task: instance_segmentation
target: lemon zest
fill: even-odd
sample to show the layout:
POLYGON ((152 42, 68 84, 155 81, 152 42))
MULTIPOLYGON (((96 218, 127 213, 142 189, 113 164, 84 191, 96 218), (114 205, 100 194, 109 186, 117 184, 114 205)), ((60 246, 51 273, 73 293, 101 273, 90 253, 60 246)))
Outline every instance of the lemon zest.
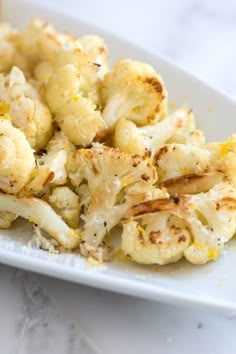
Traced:
POLYGON ((218 252, 214 249, 209 249, 208 253, 209 251, 209 255, 212 260, 216 260, 218 256, 218 252))
POLYGON ((3 100, 0 104, 0 115, 4 115, 8 112, 10 108, 10 104, 4 101, 3 100))

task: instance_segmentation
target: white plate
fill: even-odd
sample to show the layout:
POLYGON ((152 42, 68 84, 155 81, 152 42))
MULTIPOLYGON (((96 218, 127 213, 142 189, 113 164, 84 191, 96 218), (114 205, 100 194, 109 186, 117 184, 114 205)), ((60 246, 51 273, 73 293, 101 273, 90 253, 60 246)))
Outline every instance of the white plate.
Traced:
MULTIPOLYGON (((17 221, 10 230, 0 232, 0 261, 7 264, 87 285, 160 301, 185 305, 200 305, 236 314, 236 278, 235 274, 236 256, 236 241, 231 241, 217 261, 203 266, 197 267, 190 265, 183 261, 173 265, 162 267, 160 273, 153 267, 138 266, 134 264, 113 262, 103 266, 93 267, 88 265, 85 259, 77 255, 52 255, 46 252, 29 248, 26 245, 32 234, 31 226, 24 222, 17 221)), ((42 16, 53 22, 58 29, 70 31, 75 34, 96 33, 104 37, 109 47, 112 61, 124 57, 149 62, 163 76, 169 95, 169 102, 175 102, 178 107, 185 103, 194 110, 198 126, 205 131, 208 140, 226 139, 235 129, 236 103, 229 98, 216 91, 168 62, 159 56, 146 50, 142 49, 90 25, 82 23, 75 18, 67 16, 45 8, 35 6, 23 1, 3 0, 2 17, 19 27, 25 26, 31 17, 42 16), (20 15, 16 19, 16 14, 20 15)))

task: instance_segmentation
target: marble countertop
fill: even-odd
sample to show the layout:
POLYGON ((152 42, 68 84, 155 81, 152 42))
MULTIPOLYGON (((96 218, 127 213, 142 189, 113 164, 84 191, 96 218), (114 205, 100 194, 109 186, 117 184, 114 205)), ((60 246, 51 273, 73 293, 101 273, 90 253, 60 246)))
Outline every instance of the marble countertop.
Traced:
MULTIPOLYGON (((200 354, 234 354, 236 350, 235 330, 236 326, 236 318, 205 311, 180 308, 90 288, 0 265, 0 312, 1 316, 0 327, 0 353, 5 354, 136 354, 200 354)), ((41 0, 41 3, 59 7, 65 12, 77 13, 78 17, 112 31, 159 52, 199 77, 236 98, 236 78, 235 72, 236 52, 235 40, 236 34, 236 3, 232 1, 223 2, 218 0, 184 0, 178 2, 171 0, 160 1, 154 0, 135 0, 113 2, 104 0, 66 0, 41 0)))

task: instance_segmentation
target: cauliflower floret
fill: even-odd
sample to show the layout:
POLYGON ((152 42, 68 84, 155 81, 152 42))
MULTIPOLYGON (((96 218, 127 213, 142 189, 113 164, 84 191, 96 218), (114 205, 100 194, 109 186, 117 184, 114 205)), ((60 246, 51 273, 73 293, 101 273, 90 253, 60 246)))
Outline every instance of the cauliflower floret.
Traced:
POLYGON ((62 108, 69 103, 74 100, 75 101, 79 100, 81 95, 80 92, 80 83, 78 71, 76 67, 72 64, 68 64, 58 68, 54 73, 50 76, 46 86, 45 96, 49 106, 51 110, 55 115, 61 112, 62 108))
POLYGON ((117 121, 122 118, 128 119, 133 121, 139 125, 153 124, 165 115, 166 111, 166 102, 167 94, 161 77, 156 73, 152 67, 147 64, 129 60, 121 60, 115 64, 113 71, 106 74, 102 83, 101 92, 104 108, 102 114, 108 128, 113 129, 117 121))
POLYGON ((230 182, 226 180, 214 186, 209 192, 201 193, 192 196, 188 195, 177 196, 164 199, 158 199, 145 202, 132 206, 126 215, 124 228, 122 236, 122 250, 138 263, 154 264, 165 264, 177 261, 183 256, 190 262, 194 264, 204 264, 211 260, 215 260, 227 241, 234 235, 236 227, 236 191, 230 182))
MULTIPOLYGON (((11 122, 3 117, 0 117, 0 189, 6 193, 17 194, 24 186, 28 182, 31 172, 35 165, 35 161, 33 151, 30 146, 25 137, 24 133, 18 129, 12 126, 11 122)), ((5 118, 9 118, 6 115, 5 118)))
POLYGON ((25 55, 30 62, 32 66, 38 62, 42 60, 53 60, 56 52, 62 47, 59 38, 51 24, 44 20, 39 18, 34 18, 30 23, 23 33, 18 35, 14 39, 14 43, 17 49, 24 55, 25 55))
POLYGON ((137 127, 134 122, 126 119, 120 119, 115 126, 114 140, 114 146, 125 152, 144 154, 148 152, 153 156, 164 144, 173 142, 183 144, 191 143, 192 144, 201 145, 205 142, 202 134, 195 130, 195 125, 192 111, 186 108, 182 108, 172 114, 164 119, 162 121, 150 126, 141 127, 137 127))
POLYGON ((98 73, 99 67, 92 62, 87 54, 78 48, 74 49, 67 49, 63 48, 65 49, 59 51, 56 57, 54 65, 56 69, 60 70, 60 66, 61 67, 68 65, 74 66, 76 70, 76 74, 73 81, 77 80, 77 85, 79 86, 80 94, 84 97, 89 98, 96 107, 100 105, 100 98, 98 94, 98 88, 97 84, 98 80, 98 73))
POLYGON ((7 113, 11 116, 13 125, 23 131, 32 148, 37 149, 35 150, 42 148, 48 141, 52 133, 52 117, 48 108, 41 100, 36 88, 26 82, 23 72, 18 67, 13 67, 9 75, 0 74, 0 93, 1 101, 0 105, 5 105, 5 113, 7 113))
POLYGON ((236 135, 233 135, 229 137, 228 141, 219 143, 211 143, 206 146, 206 147, 212 154, 212 158, 211 165, 212 169, 214 169, 221 172, 234 183, 234 186, 236 186, 236 135))
POLYGON ((119 203, 119 195, 122 190, 132 184, 143 181, 150 185, 156 182, 157 176, 154 168, 151 163, 134 154, 134 156, 122 153, 115 149, 97 144, 90 149, 83 149, 75 151, 68 159, 67 168, 69 177, 73 186, 78 186, 86 180, 87 181, 90 194, 90 198, 87 212, 83 217, 85 224, 83 232, 83 240, 92 246, 97 247, 102 241, 104 237, 114 226, 118 224, 128 208, 125 203, 119 203))
POLYGON ((23 192, 29 194, 33 194, 37 196, 41 196, 49 193, 48 188, 49 186, 62 185, 67 182, 67 173, 65 167, 68 155, 75 150, 74 144, 73 146, 63 132, 56 132, 52 138, 47 145, 46 148, 41 151, 42 155, 36 155, 36 168, 32 172, 29 181, 25 187, 23 192))
POLYGON ((186 248, 184 255, 187 260, 194 264, 203 264, 211 260, 215 260, 227 241, 235 235, 236 225, 236 191, 230 182, 226 180, 215 186, 208 192, 194 195, 189 202, 188 205, 192 210, 192 216, 187 220, 193 236, 194 242, 187 250, 186 248))
POLYGON ((182 258, 185 250, 191 244, 191 236, 188 230, 186 223, 177 217, 166 213, 161 213, 154 216, 145 216, 139 221, 131 221, 124 225, 122 235, 121 248, 125 254, 138 263, 145 264, 157 264, 162 265, 175 262, 182 258))
POLYGON ((66 65, 58 68, 49 79, 46 88, 46 98, 49 106, 53 113, 55 113, 55 118, 62 130, 67 136, 73 144, 86 146, 92 142, 97 133, 105 128, 105 124, 103 120, 100 112, 95 110, 95 107, 92 103, 89 98, 83 97, 83 91, 80 90, 80 81, 77 68, 71 64, 66 65))
POLYGON ((98 36, 94 35, 87 35, 80 38, 79 39, 79 40, 83 47, 86 51, 91 61, 99 67, 98 71, 98 75, 99 79, 102 79, 107 72, 108 70, 108 49, 102 38, 98 36))
POLYGON ((49 204, 37 198, 26 196, 28 197, 24 197, 2 194, 0 192, 0 211, 4 211, 12 213, 20 216, 37 225, 44 230, 49 233, 49 235, 56 239, 62 246, 69 249, 73 249, 79 245, 80 241, 79 232, 69 227, 62 219, 52 208, 49 204))
POLYGON ((108 65, 108 49, 102 38, 96 35, 86 35, 84 36, 79 38, 79 40, 82 45, 82 46, 86 51, 91 61, 99 65, 108 65))
POLYGON ((50 204, 57 213, 57 214, 61 215, 62 219, 71 227, 73 228, 77 228, 79 224, 80 210, 80 206, 79 199, 78 195, 73 192, 69 187, 65 186, 61 186, 54 189, 53 189, 52 193, 49 197, 49 202, 50 204))
POLYGON ((8 72, 12 67, 14 65, 18 67, 22 70, 26 72, 27 72, 28 68, 28 63, 25 57, 19 53, 11 42, 6 40, 1 40, 0 43, 0 72, 8 72))
POLYGON ((81 98, 77 101, 68 103, 62 111, 62 112, 55 117, 59 125, 63 132, 67 135, 71 142, 77 146, 88 146, 94 139, 97 134, 106 127, 100 112, 95 110, 95 108, 88 99, 81 98))
POLYGON ((166 180, 185 175, 190 174, 195 174, 199 175, 203 174, 209 170, 212 154, 207 150, 197 146, 190 144, 186 145, 182 144, 174 144, 166 144, 160 149, 155 157, 155 161, 157 168, 158 175, 161 182, 166 180))
POLYGON ((17 217, 18 216, 13 213, 9 212, 1 211, 0 214, 0 229, 6 229, 10 228, 10 227, 12 223, 17 217))

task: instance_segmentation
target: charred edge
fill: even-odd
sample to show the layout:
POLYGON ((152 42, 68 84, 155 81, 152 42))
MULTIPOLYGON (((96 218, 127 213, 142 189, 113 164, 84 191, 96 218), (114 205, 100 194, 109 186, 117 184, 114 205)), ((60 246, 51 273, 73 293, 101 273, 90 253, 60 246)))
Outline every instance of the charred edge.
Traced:
POLYGON ((55 175, 55 174, 52 170, 47 177, 43 184, 43 188, 44 187, 52 181, 55 175))
POLYGON ((220 201, 216 203, 216 209, 217 211, 221 209, 222 208, 226 208, 230 210, 236 210, 236 199, 230 197, 226 197, 220 200, 220 201))
POLYGON ((99 49, 98 50, 99 54, 102 54, 107 52, 105 48, 106 47, 101 46, 97 48, 99 49))
POLYGON ((185 240, 187 240, 185 235, 181 235, 178 239, 178 243, 185 242, 187 241, 185 240))
POLYGON ((148 77, 150 78, 146 78, 144 82, 149 84, 153 87, 155 91, 161 94, 163 91, 163 86, 160 82, 156 77, 148 77))
POLYGON ((167 188, 172 186, 176 184, 188 184, 191 180, 191 182, 196 181, 201 179, 206 176, 205 175, 187 174, 185 175, 176 177, 169 179, 165 181, 160 184, 161 187, 165 187, 167 188))
POLYGON ((182 118, 180 118, 177 120, 176 127, 176 128, 180 128, 179 129, 183 127, 183 122, 182 118))
POLYGON ((137 236, 140 243, 141 244, 143 244, 141 245, 145 244, 145 241, 142 233, 139 229, 138 235, 139 236, 137 236))
POLYGON ((53 42, 57 44, 56 45, 60 48, 61 47, 61 43, 59 41, 55 36, 54 34, 50 33, 45 33, 46 37, 49 38, 49 39, 55 41, 53 42))
POLYGON ((150 178, 147 174, 143 174, 141 177, 144 181, 148 181, 150 178))
POLYGON ((92 170, 95 176, 99 175, 99 172, 94 163, 92 161, 91 166, 92 170))
POLYGON ((163 155, 167 153, 168 151, 168 146, 163 146, 156 154, 154 158, 155 161, 158 161, 161 157, 163 155))
MULTIPOLYGON (((128 212, 126 217, 120 221, 124 223, 129 221, 134 218, 141 217, 144 215, 152 214, 160 212, 172 212, 176 211, 177 204, 174 201, 174 197, 169 197, 171 198, 165 198, 146 201, 135 205, 130 208, 128 212)), ((181 196, 178 204, 185 204, 190 199, 186 196, 181 196)))
POLYGON ((161 231, 159 230, 156 231, 153 231, 149 233, 149 236, 148 236, 151 243, 154 244, 160 244, 160 242, 163 243, 159 240, 161 236, 161 231))

